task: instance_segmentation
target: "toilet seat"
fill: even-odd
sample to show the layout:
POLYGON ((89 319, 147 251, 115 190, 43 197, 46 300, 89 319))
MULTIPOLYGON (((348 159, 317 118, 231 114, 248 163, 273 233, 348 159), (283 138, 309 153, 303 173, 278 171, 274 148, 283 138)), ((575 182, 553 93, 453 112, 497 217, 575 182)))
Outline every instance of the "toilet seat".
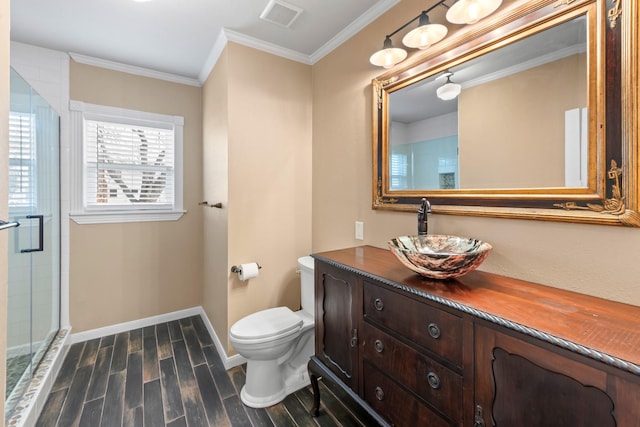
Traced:
POLYGON ((260 311, 249 315, 236 322, 231 328, 229 333, 231 338, 243 342, 259 343, 273 340, 297 333, 301 330, 304 321, 287 307, 278 307, 260 311))

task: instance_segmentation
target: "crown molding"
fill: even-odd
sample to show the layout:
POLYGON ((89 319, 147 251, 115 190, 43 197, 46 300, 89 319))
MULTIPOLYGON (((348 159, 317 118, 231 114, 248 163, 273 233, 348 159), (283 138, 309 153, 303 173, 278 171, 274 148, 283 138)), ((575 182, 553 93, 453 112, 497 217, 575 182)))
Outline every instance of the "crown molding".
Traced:
POLYGON ((198 80, 199 80, 202 86, 206 80, 213 69, 224 49, 228 41, 225 30, 222 28, 210 52, 205 61, 205 63, 198 76, 198 80))
POLYGON ((84 64, 172 82, 199 87, 203 85, 224 50, 226 44, 230 41, 260 50, 278 56, 308 65, 313 65, 360 31, 394 6, 401 0, 383 0, 372 7, 312 54, 308 55, 231 30, 223 28, 216 40, 199 74, 197 79, 166 73, 145 68, 107 60, 71 52, 69 54, 74 61, 84 64))
POLYGON ((291 60, 305 64, 310 65, 314 64, 360 31, 394 6, 400 2, 400 0, 383 0, 372 7, 312 54, 308 55, 270 43, 261 40, 229 29, 223 29, 216 41, 199 76, 201 84, 205 81, 207 77, 215 65, 228 41, 231 41, 291 60))
POLYGON ((198 77, 201 85, 203 85, 214 67, 227 44, 230 41, 249 47, 253 48, 278 56, 306 64, 310 64, 310 60, 308 56, 293 50, 280 47, 280 46, 270 43, 239 33, 235 31, 223 28, 220 33, 213 46, 198 77))
POLYGON ((310 56, 310 63, 314 64, 338 47, 386 12, 401 1, 399 0, 383 0, 370 8, 357 19, 350 24, 330 40, 317 50, 310 56))
POLYGON ((291 49, 281 47, 281 46, 271 43, 249 36, 240 33, 229 29, 224 28, 224 32, 228 40, 272 54, 278 56, 308 65, 311 65, 310 56, 291 49))
POLYGON ((69 52, 69 56, 76 62, 84 64, 112 70, 147 77, 193 86, 200 87, 201 83, 196 79, 186 77, 162 72, 140 67, 93 57, 76 53, 69 52))
POLYGON ((510 67, 505 68, 483 76, 461 83, 463 89, 465 89, 490 82, 514 74, 555 61, 574 55, 584 53, 586 52, 586 47, 579 45, 575 45, 566 47, 515 65, 510 67))

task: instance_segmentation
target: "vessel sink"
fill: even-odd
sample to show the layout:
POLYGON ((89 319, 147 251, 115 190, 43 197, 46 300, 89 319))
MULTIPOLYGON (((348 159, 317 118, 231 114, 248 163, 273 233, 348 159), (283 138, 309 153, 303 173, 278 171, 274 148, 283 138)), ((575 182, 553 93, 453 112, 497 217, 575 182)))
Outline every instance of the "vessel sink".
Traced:
POLYGON ((401 236, 392 239, 387 243, 390 249, 403 265, 422 276, 437 279, 446 279, 461 276, 477 268, 486 259, 492 248, 490 244, 477 239, 446 235, 428 235, 401 236))

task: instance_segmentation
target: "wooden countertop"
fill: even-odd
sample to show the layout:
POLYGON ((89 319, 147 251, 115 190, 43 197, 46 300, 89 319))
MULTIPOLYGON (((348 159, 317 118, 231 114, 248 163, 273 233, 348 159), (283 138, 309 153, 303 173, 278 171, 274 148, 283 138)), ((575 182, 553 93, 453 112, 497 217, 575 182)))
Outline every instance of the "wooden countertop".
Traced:
POLYGON ((403 266, 390 251, 370 246, 363 246, 313 254, 314 258, 343 266, 414 294, 524 333, 640 376, 640 307, 611 301, 578 293, 479 271, 474 271, 459 278, 445 281, 423 278, 403 266))

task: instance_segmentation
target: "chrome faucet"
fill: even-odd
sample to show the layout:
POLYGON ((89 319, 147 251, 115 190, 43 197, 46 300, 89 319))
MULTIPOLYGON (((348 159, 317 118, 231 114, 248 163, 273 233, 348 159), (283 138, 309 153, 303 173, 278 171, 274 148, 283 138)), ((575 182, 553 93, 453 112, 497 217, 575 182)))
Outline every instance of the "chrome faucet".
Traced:
POLYGON ((418 210, 418 235, 426 235, 428 232, 428 214, 431 213, 431 207, 429 202, 426 198, 422 198, 420 207, 418 210))

